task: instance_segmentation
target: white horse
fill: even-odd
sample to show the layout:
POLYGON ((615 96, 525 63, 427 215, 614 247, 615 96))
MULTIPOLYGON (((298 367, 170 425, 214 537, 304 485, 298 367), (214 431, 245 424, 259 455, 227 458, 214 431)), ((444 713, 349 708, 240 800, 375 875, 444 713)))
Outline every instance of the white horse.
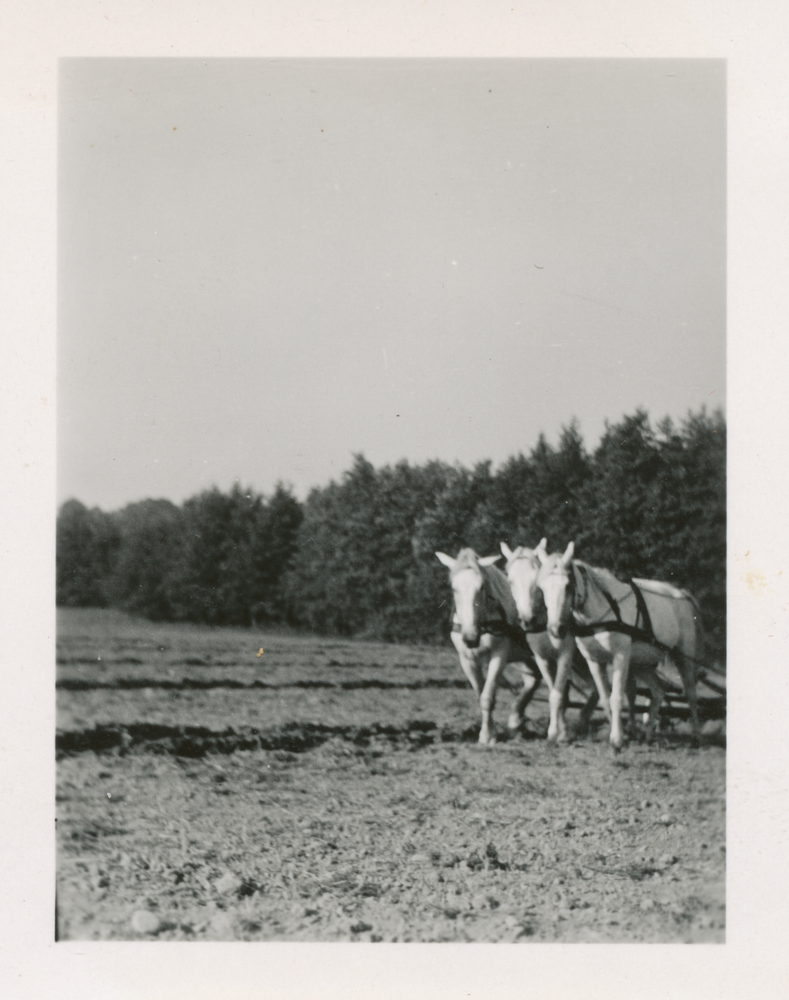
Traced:
POLYGON ((517 732, 523 721, 523 712, 539 686, 541 678, 536 666, 526 662, 527 651, 519 643, 518 615, 506 577, 493 563, 500 559, 499 555, 481 558, 470 548, 465 548, 454 558, 442 552, 436 552, 437 558, 449 569, 454 598, 454 613, 451 637, 459 656, 461 667, 479 700, 482 722, 478 742, 491 745, 497 741, 492 718, 500 675, 507 664, 511 662, 522 675, 524 687, 514 704, 508 722, 508 729, 517 732))
POLYGON ((690 593, 663 582, 635 579, 629 584, 623 583, 608 571, 573 560, 574 545, 571 541, 563 555, 540 555, 541 566, 537 580, 546 604, 549 634, 558 646, 570 632, 587 662, 598 689, 603 707, 611 721, 610 742, 617 751, 622 744, 621 713, 623 693, 627 695, 633 715, 636 688, 629 671, 631 664, 649 683, 652 699, 647 736, 652 738, 665 691, 657 676, 656 667, 667 662, 679 670, 690 711, 695 744, 700 742, 696 688, 696 656, 699 637, 698 606, 690 593), (611 692, 609 697, 606 668, 610 664, 612 672, 611 692))
POLYGON ((544 537, 534 551, 521 545, 512 551, 505 542, 501 542, 501 550, 507 561, 506 574, 527 641, 549 690, 550 722, 547 736, 550 741, 567 741, 565 714, 571 680, 577 688, 586 695, 586 702, 581 712, 579 731, 585 732, 599 697, 585 660, 581 654, 570 632, 556 642, 547 631, 547 617, 543 595, 536 582, 541 565, 540 557, 545 555, 547 541, 544 537))

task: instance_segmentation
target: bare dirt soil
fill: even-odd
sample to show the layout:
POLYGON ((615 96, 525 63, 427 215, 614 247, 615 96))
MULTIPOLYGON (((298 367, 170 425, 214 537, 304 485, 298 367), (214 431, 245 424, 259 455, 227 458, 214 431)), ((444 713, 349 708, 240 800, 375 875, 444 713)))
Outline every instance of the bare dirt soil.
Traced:
MULTIPOLYGON (((485 748, 477 746, 478 712, 452 650, 146 623, 114 612, 60 610, 58 643, 58 935, 62 939, 401 941, 723 942, 725 931, 725 739, 718 724, 697 750, 681 727, 663 732, 652 747, 634 740, 619 756, 612 755, 601 716, 589 737, 558 748, 538 738, 518 738, 485 748)), ((535 731, 547 728, 546 701, 534 700, 528 714, 535 731)), ((502 691, 497 715, 503 729, 511 695, 502 691)))

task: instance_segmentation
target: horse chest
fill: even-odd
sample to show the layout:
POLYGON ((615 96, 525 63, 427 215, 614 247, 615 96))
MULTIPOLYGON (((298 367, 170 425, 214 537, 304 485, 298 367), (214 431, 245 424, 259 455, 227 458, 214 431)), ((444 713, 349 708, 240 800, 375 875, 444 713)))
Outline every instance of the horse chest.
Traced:
POLYGON ((556 660, 561 652, 554 646, 547 632, 542 633, 530 634, 527 637, 527 641, 534 655, 540 657, 545 660, 552 661, 556 660))

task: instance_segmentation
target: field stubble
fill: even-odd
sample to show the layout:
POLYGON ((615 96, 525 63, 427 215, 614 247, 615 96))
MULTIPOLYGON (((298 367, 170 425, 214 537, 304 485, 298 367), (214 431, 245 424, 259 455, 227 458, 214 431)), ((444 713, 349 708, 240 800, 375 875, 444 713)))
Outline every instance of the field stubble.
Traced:
MULTIPOLYGON (((725 752, 722 738, 710 738, 696 751, 682 734, 665 733, 652 748, 634 741, 618 758, 610 754, 601 722, 587 739, 558 748, 538 739, 515 739, 487 749, 476 746, 477 710, 451 650, 144 623, 113 612, 59 611, 58 660, 58 906, 60 939, 459 941, 714 942, 724 940, 725 752)), ((547 705, 535 700, 528 714, 535 729, 546 728, 547 705)), ((510 696, 502 691, 498 716, 503 726, 510 696)))

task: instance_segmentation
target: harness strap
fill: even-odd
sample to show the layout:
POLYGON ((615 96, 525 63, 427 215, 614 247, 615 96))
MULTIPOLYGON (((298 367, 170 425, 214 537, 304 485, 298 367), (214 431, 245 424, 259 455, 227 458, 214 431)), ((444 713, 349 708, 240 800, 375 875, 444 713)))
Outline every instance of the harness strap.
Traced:
MULTIPOLYGON (((525 658, 530 666, 537 670, 537 664, 532 652, 525 638, 525 631, 544 631, 548 624, 540 628, 532 628, 525 630, 518 626, 509 622, 504 608, 500 601, 484 586, 484 591, 486 598, 492 598, 494 602, 493 613, 501 616, 497 621, 488 619, 480 624, 480 633, 498 636, 506 636, 516 643, 520 650, 525 654, 525 658)), ((462 632, 461 624, 455 620, 456 611, 453 607, 451 611, 451 632, 462 632)))
POLYGON ((671 647, 661 643, 644 630, 628 624, 620 620, 601 622, 585 625, 574 623, 571 628, 572 634, 577 637, 587 637, 600 632, 617 632, 628 635, 634 640, 653 645, 667 651, 673 651, 671 647))
MULTIPOLYGON (((642 590, 630 579, 629 584, 635 596, 637 608, 636 625, 629 625, 622 620, 619 604, 607 590, 598 582, 598 587, 607 601, 615 617, 614 621, 596 623, 585 625, 580 624, 573 620, 571 629, 574 636, 585 637, 604 631, 617 632, 628 635, 631 639, 649 644, 661 649, 666 652, 673 652, 672 648, 660 642, 656 639, 642 590), (639 619, 643 622, 643 627, 638 627, 639 619)), ((586 585, 588 591, 588 583, 585 567, 579 566, 586 585)))
MULTIPOLYGON (((511 629, 518 631, 516 627, 510 625, 507 621, 506 613, 500 601, 494 595, 490 594, 485 585, 483 585, 483 592, 486 599, 492 597, 495 603, 493 610, 494 614, 500 615, 500 620, 487 620, 480 625, 480 632, 484 634, 505 634, 511 629)), ((455 608, 453 607, 450 612, 451 618, 451 631, 458 632, 462 630, 460 624, 455 621, 455 608)))
MULTIPOLYGON (((702 661, 662 642, 656 638, 647 606, 642 590, 630 579, 628 583, 635 595, 637 607, 636 625, 631 626, 622 621, 619 606, 612 596, 598 583, 600 589, 611 607, 615 617, 614 621, 602 622, 585 625, 580 624, 573 618, 570 628, 573 636, 584 638, 604 631, 617 632, 628 635, 632 639, 652 646, 666 653, 680 657, 699 666, 705 666, 702 661), (637 627, 640 617, 643 627, 637 627)), ((589 582, 585 568, 582 564, 578 566, 588 591, 589 582)), ((694 607, 699 608, 694 598, 689 595, 694 607)))
POLYGON ((638 625, 638 616, 642 618, 643 630, 654 638, 654 631, 646 602, 642 591, 631 578, 629 584, 633 591, 636 598, 638 615, 636 620, 636 625, 638 625))

